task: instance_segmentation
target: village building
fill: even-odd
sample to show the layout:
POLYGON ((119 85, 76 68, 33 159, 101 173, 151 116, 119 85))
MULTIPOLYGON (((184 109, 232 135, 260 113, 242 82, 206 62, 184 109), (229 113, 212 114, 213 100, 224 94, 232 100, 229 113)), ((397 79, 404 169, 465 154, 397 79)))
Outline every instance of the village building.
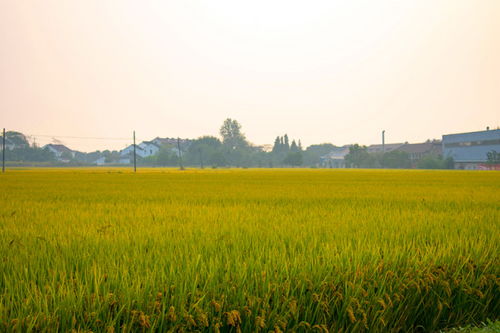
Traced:
POLYGON ((6 137, 5 140, 5 149, 11 151, 15 149, 16 147, 15 143, 10 140, 10 139, 6 137))
POLYGON ((55 158, 59 161, 65 162, 69 162, 69 160, 75 157, 76 152, 61 144, 48 144, 42 147, 45 149, 47 149, 54 154, 55 158))
MULTIPOLYGON (((143 142, 137 145, 136 144, 135 150, 136 156, 143 158, 153 156, 157 154, 160 148, 156 145, 149 142, 143 142)), ((124 160, 129 159, 133 157, 134 151, 134 145, 129 145, 119 153, 121 157, 120 160, 124 160)))
POLYGON ((321 167, 332 168, 346 168, 345 157, 349 152, 350 151, 349 146, 344 146, 342 147, 336 147, 332 149, 329 153, 324 155, 320 157, 320 165, 321 167))
POLYGON ((500 129, 491 130, 487 129, 486 131, 481 131, 465 133, 443 135, 442 142, 443 156, 446 158, 451 157, 455 160, 455 169, 487 169, 496 168, 499 166, 492 166, 487 164, 488 157, 488 153, 495 151, 495 152, 500 153, 500 129))
POLYGON ((391 144, 374 144, 367 147, 367 152, 370 153, 385 153, 393 151, 398 149, 405 145, 405 143, 395 143, 391 144))
POLYGON ((442 156, 442 145, 441 141, 437 140, 431 140, 433 141, 428 140, 427 142, 421 143, 411 144, 407 143, 403 145, 396 149, 398 151, 402 151, 408 153, 411 162, 413 163, 418 161, 424 157, 430 155, 438 157, 438 156, 442 156))

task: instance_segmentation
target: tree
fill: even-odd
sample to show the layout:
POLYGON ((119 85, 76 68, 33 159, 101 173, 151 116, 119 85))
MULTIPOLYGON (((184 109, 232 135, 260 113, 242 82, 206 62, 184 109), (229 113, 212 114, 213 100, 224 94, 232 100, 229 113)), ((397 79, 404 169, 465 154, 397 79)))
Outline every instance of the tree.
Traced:
POLYGON ((349 148, 349 153, 344 157, 347 167, 373 167, 375 164, 375 160, 368 152, 366 146, 359 146, 357 143, 349 148))
POLYGON ((432 155, 427 155, 420 159, 417 163, 416 167, 420 169, 453 169, 454 167, 454 161, 452 157, 449 157, 443 160, 444 159, 440 156, 432 155))
POLYGON ((300 150, 295 141, 296 140, 293 140, 290 146, 290 151, 293 152, 300 152, 300 150))
POLYGON ((293 166, 299 166, 303 164, 303 160, 302 153, 300 152, 289 152, 286 156, 284 160, 283 159, 283 164, 293 166))
POLYGON ((5 134, 7 140, 8 140, 15 145, 15 148, 24 148, 29 147, 29 143, 25 135, 19 132, 11 131, 7 131, 5 134))
POLYGON ((409 154, 407 152, 394 150, 390 152, 384 153, 381 157, 380 163, 382 167, 387 168, 410 168, 411 164, 410 157, 409 159, 409 154))
POLYGON ((487 163, 490 164, 500 164, 500 153, 498 153, 494 150, 493 150, 487 153, 487 163))
POLYGON ((214 153, 208 156, 208 163, 214 167, 218 167, 224 166, 228 165, 223 153, 221 152, 214 152, 214 153))
POLYGON ((211 159, 217 161, 217 165, 222 166, 220 158, 216 158, 210 157, 218 153, 222 153, 222 145, 221 141, 217 138, 212 136, 204 136, 192 141, 185 158, 188 165, 195 165, 200 166, 204 165, 209 164, 211 159))
POLYGON ((69 152, 67 151, 63 151, 65 152, 62 152, 61 156, 61 160, 66 161, 71 161, 73 159, 73 155, 69 152))
POLYGON ((335 147, 333 144, 329 143, 325 143, 323 144, 319 144, 308 146, 304 153, 303 160, 304 158, 304 164, 307 165, 314 166, 320 163, 320 157, 327 154, 332 151, 335 147))
POLYGON ((158 166, 164 166, 173 165, 177 164, 177 155, 170 150, 172 149, 167 146, 162 146, 159 151, 156 157, 156 162, 158 166))
POLYGON ((223 145, 227 147, 230 150, 234 150, 240 148, 247 148, 248 144, 244 135, 241 131, 241 125, 235 120, 228 118, 224 122, 220 129, 220 134, 223 139, 223 145))
POLYGON ((284 151, 288 152, 290 150, 289 139, 287 134, 285 134, 284 137, 284 151))
POLYGON ((277 136, 274 143, 272 151, 272 153, 279 153, 281 150, 281 141, 279 136, 277 136))

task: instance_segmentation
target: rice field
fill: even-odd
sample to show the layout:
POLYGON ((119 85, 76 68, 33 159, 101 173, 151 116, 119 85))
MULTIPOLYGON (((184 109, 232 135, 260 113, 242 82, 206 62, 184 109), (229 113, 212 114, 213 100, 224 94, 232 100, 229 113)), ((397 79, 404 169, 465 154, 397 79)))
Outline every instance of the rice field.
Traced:
POLYGON ((197 170, 147 169, 134 174, 125 169, 12 169, 0 176, 0 331, 61 331, 128 332, 143 331, 280 332, 284 331, 351 332, 430 332, 445 328, 474 324, 500 318, 500 172, 437 171, 264 169, 254 170, 197 170))

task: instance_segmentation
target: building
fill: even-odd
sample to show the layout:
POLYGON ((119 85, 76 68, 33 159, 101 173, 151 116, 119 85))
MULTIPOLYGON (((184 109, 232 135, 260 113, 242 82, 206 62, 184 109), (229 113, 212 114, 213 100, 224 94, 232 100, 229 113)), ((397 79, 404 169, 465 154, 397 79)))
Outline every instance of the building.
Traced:
POLYGON ((48 144, 43 147, 43 148, 48 150, 53 153, 56 158, 58 161, 69 162, 69 159, 75 158, 75 156, 76 152, 61 144, 48 144))
POLYGON ((441 141, 437 140, 430 141, 424 142, 425 143, 409 144, 405 144, 396 149, 398 151, 402 151, 408 153, 410 159, 412 163, 416 162, 422 158, 429 155, 438 156, 442 156, 442 145, 441 141))
MULTIPOLYGON (((136 156, 143 158, 153 156, 157 154, 159 150, 158 146, 149 142, 143 142, 137 145, 136 146, 136 156)), ((124 149, 120 151, 120 155, 123 160, 133 157, 134 149, 134 145, 129 145, 124 149)))
MULTIPOLYGON (((177 138, 163 138, 157 137, 151 141, 159 146, 168 145, 176 146, 177 144, 177 138)), ((184 139, 179 139, 180 141, 184 141, 184 139)))
POLYGON ((192 140, 188 139, 168 138, 164 138, 156 137, 155 139, 151 140, 151 142, 161 147, 162 146, 171 146, 177 148, 178 140, 182 151, 186 151, 190 144, 191 144, 192 140))
MULTIPOLYGON (((5 137, 5 149, 11 151, 15 149, 19 149, 28 148, 30 145, 26 136, 23 134, 19 132, 11 131, 7 131, 5 137)), ((0 146, 2 143, 3 137, 0 133, 0 146)))
POLYGON ((143 141, 137 146, 142 149, 138 150, 137 149, 137 154, 143 158, 152 156, 156 155, 159 151, 161 146, 151 141, 143 141))
MULTIPOLYGON (((15 149, 16 147, 15 143, 13 143, 10 139, 6 137, 5 140, 5 149, 11 151, 15 149)), ((2 138, 1 135, 0 138, 2 138)))
POLYGON ((495 130, 490 130, 474 132, 453 134, 443 135, 442 140, 443 158, 453 157, 456 169, 487 169, 492 167, 487 164, 487 153, 493 151, 500 152, 500 129, 495 130))
POLYGON ((344 146, 342 147, 336 147, 332 149, 329 153, 324 155, 320 157, 320 164, 322 167, 333 168, 344 168, 346 167, 345 162, 345 157, 349 152, 349 146, 344 146))
MULTIPOLYGON (((152 141, 144 141, 137 145, 136 146, 136 156, 143 158, 147 158, 148 157, 157 155, 160 149, 160 145, 152 141)), ((130 158, 133 156, 134 149, 134 145, 129 145, 124 149, 120 151, 121 161, 120 159, 120 164, 126 164, 130 163, 130 158), (128 159, 129 163, 121 163, 127 161, 128 159)))
POLYGON ((367 147, 367 152, 370 153, 379 153, 388 152, 399 149, 400 148, 406 144, 404 143, 395 143, 391 144, 383 144, 385 145, 379 144, 374 144, 367 147))

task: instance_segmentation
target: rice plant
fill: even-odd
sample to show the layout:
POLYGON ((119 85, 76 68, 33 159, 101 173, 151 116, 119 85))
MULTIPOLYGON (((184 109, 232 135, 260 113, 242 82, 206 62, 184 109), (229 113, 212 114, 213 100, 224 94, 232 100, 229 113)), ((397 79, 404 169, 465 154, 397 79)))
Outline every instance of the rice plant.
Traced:
POLYGON ((357 170, 192 170, 150 169, 134 174, 122 169, 47 169, 11 171, 0 176, 0 331, 190 331, 275 332, 294 331, 343 332, 431 331, 497 320, 500 313, 500 172, 357 170))

